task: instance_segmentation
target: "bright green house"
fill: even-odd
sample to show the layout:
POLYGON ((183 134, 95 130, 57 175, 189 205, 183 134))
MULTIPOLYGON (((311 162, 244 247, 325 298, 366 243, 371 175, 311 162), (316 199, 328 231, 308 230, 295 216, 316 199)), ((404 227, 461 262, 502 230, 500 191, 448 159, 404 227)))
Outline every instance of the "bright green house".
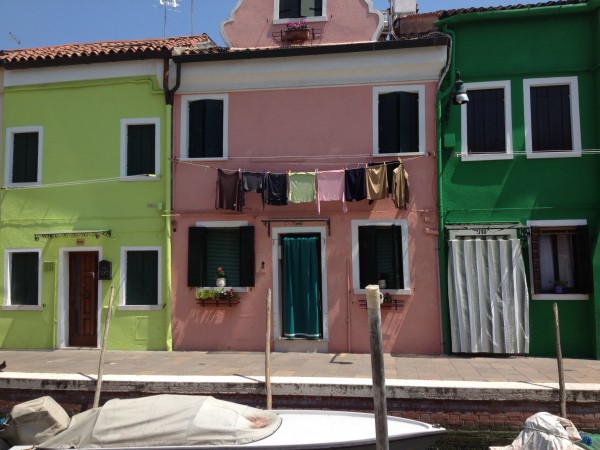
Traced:
POLYGON ((170 194, 171 110, 169 90, 169 59, 173 48, 210 42, 206 36, 74 45, 0 52, 0 65, 4 68, 2 141, 3 179, 0 195, 0 242, 3 302, 0 312, 0 347, 43 349, 74 347, 100 347, 111 295, 114 291, 108 348, 135 350, 171 350, 170 313, 170 194))
POLYGON ((534 5, 447 11, 438 13, 436 28, 453 39, 452 59, 438 97, 439 129, 439 187, 441 279, 445 349, 448 353, 515 354, 550 357, 556 354, 553 304, 559 309, 562 354, 570 358, 600 358, 600 285, 599 209, 600 201, 600 109, 600 0, 568 0, 534 5), (467 91, 468 101, 459 99, 462 88, 467 91))

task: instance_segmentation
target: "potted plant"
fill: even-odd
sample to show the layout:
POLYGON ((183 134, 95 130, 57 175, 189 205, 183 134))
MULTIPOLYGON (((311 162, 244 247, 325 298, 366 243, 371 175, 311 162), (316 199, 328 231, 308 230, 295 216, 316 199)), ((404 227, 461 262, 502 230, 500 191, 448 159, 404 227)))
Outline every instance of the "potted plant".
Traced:
POLYGON ((222 289, 219 293, 218 291, 217 297, 218 299, 227 300, 235 300, 239 298, 239 296, 237 292, 232 289, 226 290, 222 289))
POLYGON ((381 273, 377 275, 377 282, 380 288, 381 289, 385 289, 387 286, 387 278, 388 278, 387 274, 383 273, 381 273))
POLYGON ((211 289, 202 288, 198 288, 197 290, 196 288, 196 298, 199 303, 201 303, 208 300, 212 300, 216 297, 215 296, 217 293, 211 289))
POLYGON ((567 281, 561 280, 555 280, 554 283, 554 291, 555 293, 560 294, 564 293, 564 290, 568 283, 567 281))
POLYGON ((226 284, 226 275, 222 267, 218 267, 216 271, 216 286, 219 287, 224 287, 226 284))
POLYGON ((283 36, 284 40, 289 41, 306 41, 309 37, 310 31, 308 25, 306 21, 301 21, 297 22, 290 22, 286 23, 283 32, 283 36))
POLYGON ((383 294, 383 303, 392 303, 393 300, 391 294, 386 292, 386 293, 383 294))

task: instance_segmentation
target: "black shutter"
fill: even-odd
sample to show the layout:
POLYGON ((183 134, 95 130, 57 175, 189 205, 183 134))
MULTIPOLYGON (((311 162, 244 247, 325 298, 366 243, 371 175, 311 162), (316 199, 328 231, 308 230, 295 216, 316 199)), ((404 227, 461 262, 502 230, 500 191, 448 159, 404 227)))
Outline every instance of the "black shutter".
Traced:
POLYGON ((205 100, 205 115, 204 138, 205 157, 223 157, 223 101, 219 100, 205 100))
POLYGON ((393 275, 394 279, 394 286, 391 288, 400 289, 404 289, 403 259, 402 236, 402 226, 392 225, 392 234, 394 257, 394 271, 393 275))
POLYGON ((378 119, 379 153, 398 153, 399 146, 398 131, 399 116, 398 105, 398 93, 394 92, 379 95, 378 110, 378 119))
POLYGON ((202 227, 189 227, 188 246, 188 286, 193 287, 201 287, 206 285, 206 245, 207 229, 202 227))
POLYGON ((38 300, 39 253, 35 252, 19 252, 11 254, 11 304, 16 305, 38 305, 38 300))
POLYGON ((126 299, 126 305, 153 305, 157 304, 158 294, 158 251, 127 251, 127 256, 126 299))
POLYGON ((467 104, 467 135, 468 149, 470 154, 487 153, 501 153, 506 152, 505 119, 504 108, 504 89, 500 88, 496 89, 468 90, 469 101, 467 104))
POLYGON ((359 269, 360 289, 364 289, 368 284, 377 284, 376 244, 376 238, 377 226, 360 226, 358 229, 359 251, 359 269))
POLYGON ((532 147, 534 151, 571 150, 572 146, 571 114, 570 107, 570 88, 567 84, 557 86, 546 86, 530 87, 532 135, 532 147))
POLYGON ((575 261, 575 272, 578 291, 581 293, 591 294, 593 289, 590 244, 589 231, 587 226, 576 226, 576 243, 574 247, 575 253, 574 257, 575 261))
POLYGON ((189 102, 188 121, 188 158, 197 158, 204 157, 205 152, 204 149, 204 141, 203 137, 204 133, 205 115, 204 101, 200 100, 200 101, 189 102))
POLYGON ((36 182, 38 169, 38 142, 39 136, 37 132, 32 132, 28 133, 20 133, 14 134, 13 139, 12 183, 36 182))
POLYGON ((279 18, 296 18, 300 17, 300 0, 280 0, 279 7, 279 18))
POLYGON ((532 282, 533 284, 533 293, 542 293, 541 275, 540 246, 540 228, 536 227, 531 227, 530 234, 531 256, 531 260, 530 262, 532 270, 533 278, 532 282))
POLYGON ((403 153, 410 152, 419 152, 419 132, 418 97, 418 93, 398 92, 399 126, 398 124, 399 142, 399 152, 403 153))
POLYGON ((240 287, 253 287, 255 284, 255 247, 254 243, 255 239, 255 231, 253 226, 240 227, 240 250, 239 259, 240 287))
POLYGON ((127 130, 127 175, 155 174, 155 124, 145 124, 143 125, 128 125, 127 130))

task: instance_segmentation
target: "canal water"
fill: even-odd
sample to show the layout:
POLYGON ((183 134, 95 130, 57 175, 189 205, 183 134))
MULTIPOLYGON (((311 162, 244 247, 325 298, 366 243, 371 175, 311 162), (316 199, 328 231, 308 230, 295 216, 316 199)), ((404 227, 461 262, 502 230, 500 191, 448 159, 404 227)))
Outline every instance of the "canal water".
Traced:
POLYGON ((511 444, 520 432, 509 431, 463 432, 459 431, 451 431, 437 442, 430 450, 489 450, 489 446, 507 446, 511 444))

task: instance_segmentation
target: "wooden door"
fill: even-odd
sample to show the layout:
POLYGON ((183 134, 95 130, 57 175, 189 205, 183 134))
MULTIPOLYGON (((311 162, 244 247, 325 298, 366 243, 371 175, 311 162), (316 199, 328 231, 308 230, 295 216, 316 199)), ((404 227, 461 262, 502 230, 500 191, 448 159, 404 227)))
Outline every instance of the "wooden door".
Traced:
POLYGON ((84 347, 97 347, 97 338, 98 284, 97 280, 98 252, 70 252, 69 257, 69 346, 84 347))

